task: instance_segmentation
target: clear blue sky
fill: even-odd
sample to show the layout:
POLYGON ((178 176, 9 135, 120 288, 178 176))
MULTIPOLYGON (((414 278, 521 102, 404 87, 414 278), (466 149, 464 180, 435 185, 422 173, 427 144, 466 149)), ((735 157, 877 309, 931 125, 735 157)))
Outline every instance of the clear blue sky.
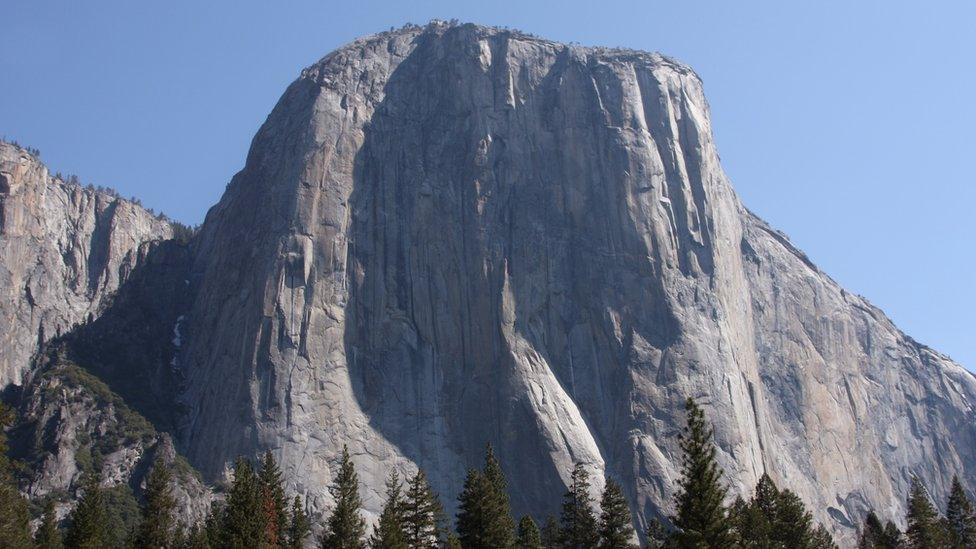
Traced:
POLYGON ((304 66, 357 36, 438 17, 513 27, 556 40, 661 51, 691 64, 703 78, 725 167, 746 204, 793 239, 814 261, 848 288, 882 307, 906 332, 972 368, 976 367, 976 216, 973 211, 976 200, 976 2, 820 1, 816 2, 592 1, 534 2, 290 1, 160 2, 50 0, 6 2, 0 44, 0 134, 40 149, 51 169, 79 175, 84 182, 112 186, 177 219, 198 224, 243 162, 251 137, 288 84, 304 66))

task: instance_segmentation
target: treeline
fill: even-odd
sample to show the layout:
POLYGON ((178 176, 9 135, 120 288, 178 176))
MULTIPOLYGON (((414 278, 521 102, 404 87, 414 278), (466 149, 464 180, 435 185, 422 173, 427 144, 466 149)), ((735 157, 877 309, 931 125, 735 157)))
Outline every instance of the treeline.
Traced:
POLYGON ((957 477, 953 478, 949 496, 946 505, 946 514, 942 517, 933 504, 920 480, 914 476, 908 498, 906 519, 907 529, 902 533, 893 522, 887 521, 884 525, 874 512, 869 512, 862 528, 858 548, 863 549, 896 549, 913 548, 926 549, 933 548, 971 549, 976 548, 976 515, 972 504, 957 477))
MULTIPOLYGON (((144 206, 141 200, 137 196, 132 196, 126 199, 116 189, 100 185, 86 184, 75 174, 64 174, 59 171, 54 173, 53 177, 68 185, 85 189, 87 192, 102 194, 118 200, 125 200, 144 209, 159 220, 169 223, 172 229, 174 239, 184 244, 190 241, 199 229, 199 225, 193 226, 182 223, 172 219, 162 212, 157 212, 152 208, 144 206)), ((4 142, 25 150, 31 155, 39 159, 41 155, 39 149, 21 146, 17 141, 0 138, 0 142, 4 142)))
POLYGON ((72 174, 65 176, 58 172, 53 176, 71 186, 83 187, 87 192, 102 194, 118 200, 126 200, 134 205, 144 208, 148 213, 157 219, 170 225, 173 235, 173 239, 183 244, 188 243, 195 235, 199 230, 199 225, 191 226, 172 219, 162 212, 156 212, 152 207, 146 207, 138 197, 132 196, 126 199, 114 188, 90 184, 84 185, 76 175, 72 174))
POLYGON ((41 152, 39 149, 27 146, 26 147, 22 145, 16 140, 7 139, 5 135, 4 137, 0 137, 0 142, 7 143, 16 147, 24 150, 36 158, 40 158, 41 152))
MULTIPOLYGON (((176 523, 177 504, 173 496, 171 471, 159 462, 150 471, 137 525, 122 533, 109 531, 104 493, 95 474, 88 475, 64 533, 59 529, 52 501, 48 501, 37 531, 31 536, 28 505, 13 483, 4 439, 0 434, 0 547, 80 548, 113 547, 193 549, 296 548, 312 545, 330 549, 497 549, 629 549, 638 547, 631 512, 620 484, 608 478, 598 503, 593 501, 588 473, 584 464, 576 464, 558 518, 549 515, 540 527, 530 515, 516 521, 511 513, 505 474, 489 445, 482 468, 470 470, 465 479, 453 527, 422 469, 403 480, 393 471, 386 482, 386 499, 377 522, 368 526, 362 512, 358 475, 347 448, 343 448, 338 473, 329 491, 336 504, 321 525, 321 533, 313 540, 311 522, 300 496, 287 500, 280 471, 270 451, 259 463, 257 471, 244 457, 237 460, 225 502, 215 505, 204 522, 188 527, 176 523)), ((763 548, 831 549, 837 547, 826 528, 816 523, 800 498, 789 489, 780 489, 764 473, 749 500, 738 497, 730 505, 713 443, 713 432, 702 411, 690 398, 686 403, 687 424, 681 436, 681 476, 667 523, 649 518, 645 547, 654 549, 763 548)), ((857 545, 864 549, 976 549, 976 514, 958 479, 954 479, 945 517, 940 516, 917 477, 912 484, 904 534, 890 521, 884 524, 873 512, 867 515, 857 545)))
POLYGON ((27 501, 17 493, 4 493, 0 499, 0 547, 52 549, 72 548, 204 549, 228 548, 297 549, 302 548, 312 528, 302 501, 298 495, 290 502, 285 498, 280 470, 269 452, 260 463, 260 469, 256 472, 248 460, 239 459, 234 469, 235 478, 224 504, 214 508, 203 523, 188 527, 177 523, 177 502, 173 494, 173 481, 171 469, 158 460, 149 472, 139 520, 133 529, 120 532, 110 519, 111 504, 97 474, 87 474, 80 490, 81 495, 68 520, 68 527, 63 531, 59 528, 53 499, 47 499, 39 526, 31 537, 27 501))

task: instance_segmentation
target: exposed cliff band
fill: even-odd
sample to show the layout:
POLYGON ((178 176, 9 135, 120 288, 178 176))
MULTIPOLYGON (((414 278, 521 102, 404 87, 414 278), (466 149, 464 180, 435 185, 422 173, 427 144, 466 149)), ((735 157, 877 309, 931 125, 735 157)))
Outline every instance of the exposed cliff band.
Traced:
POLYGON ((51 175, 43 164, 26 150, 8 143, 0 143, 0 349, 0 387, 12 383, 20 385, 33 357, 44 343, 97 316, 147 251, 150 243, 172 238, 173 232, 170 223, 153 215, 138 205, 114 195, 66 182, 51 175))

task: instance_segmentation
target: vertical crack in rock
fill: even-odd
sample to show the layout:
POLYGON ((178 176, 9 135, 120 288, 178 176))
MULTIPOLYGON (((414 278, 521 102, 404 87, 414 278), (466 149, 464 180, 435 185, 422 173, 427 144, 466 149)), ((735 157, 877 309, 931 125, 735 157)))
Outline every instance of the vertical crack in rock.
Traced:
POLYGON ((756 403, 755 388, 752 382, 747 381, 748 393, 753 416, 756 435, 759 447, 759 451, 762 462, 762 472, 767 474, 766 463, 766 454, 763 442, 763 433, 760 424, 760 417, 756 403))

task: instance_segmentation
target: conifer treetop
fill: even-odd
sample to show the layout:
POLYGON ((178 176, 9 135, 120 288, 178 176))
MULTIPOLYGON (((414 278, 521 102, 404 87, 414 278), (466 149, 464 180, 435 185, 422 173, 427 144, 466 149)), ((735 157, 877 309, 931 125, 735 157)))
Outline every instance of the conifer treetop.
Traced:
POLYGON ((731 533, 732 527, 725 504, 727 490, 722 481, 722 472, 716 461, 716 450, 712 440, 713 432, 702 410, 693 399, 687 398, 686 403, 687 424, 681 436, 680 443, 682 454, 681 477, 675 499, 676 514, 672 519, 677 530, 677 538, 681 547, 725 547, 733 542, 731 533))
POLYGON ((365 521, 361 515, 361 501, 359 493, 359 479, 347 447, 344 444, 341 457, 338 474, 330 488, 330 492, 336 502, 335 507, 327 522, 325 531, 322 538, 322 546, 332 549, 365 549, 366 526, 365 521))

